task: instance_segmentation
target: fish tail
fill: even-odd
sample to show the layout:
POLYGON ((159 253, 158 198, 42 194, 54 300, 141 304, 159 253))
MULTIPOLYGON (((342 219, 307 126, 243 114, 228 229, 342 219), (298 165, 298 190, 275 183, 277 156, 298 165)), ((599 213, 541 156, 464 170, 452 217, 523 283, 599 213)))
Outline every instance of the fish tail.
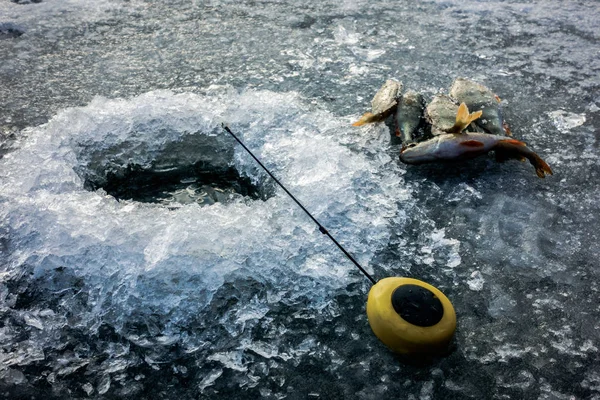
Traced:
POLYGON ((454 125, 450 130, 451 133, 460 133, 465 129, 474 121, 483 115, 481 110, 470 114, 467 106, 464 102, 460 104, 456 117, 456 120, 454 125))
POLYGON ((538 177, 543 178, 547 175, 553 175, 553 171, 545 161, 537 154, 527 147, 525 143, 514 139, 499 140, 494 148, 497 160, 502 161, 509 159, 514 159, 523 160, 525 157, 534 167, 538 177))
POLYGON ((360 117, 358 121, 355 122, 351 125, 356 126, 361 126, 369 123, 378 122, 382 120, 381 117, 370 112, 367 112, 360 117))
POLYGON ((535 153, 533 151, 531 154, 531 158, 529 158, 530 163, 535 167, 537 176, 541 178, 544 178, 546 174, 549 175, 553 175, 553 172, 547 163, 540 157, 535 153))

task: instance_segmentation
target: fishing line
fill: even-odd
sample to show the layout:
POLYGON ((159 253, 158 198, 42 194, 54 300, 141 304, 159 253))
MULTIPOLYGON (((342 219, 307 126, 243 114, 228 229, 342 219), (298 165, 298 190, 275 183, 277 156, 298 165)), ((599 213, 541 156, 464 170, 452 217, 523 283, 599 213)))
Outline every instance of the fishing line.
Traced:
POLYGON ((317 225, 321 233, 327 235, 333 242, 354 264, 373 284, 378 283, 344 248, 329 232, 326 228, 322 226, 318 220, 291 194, 288 190, 269 170, 245 145, 229 128, 226 124, 222 124, 223 129, 231 135, 250 155, 267 173, 295 202, 317 225))

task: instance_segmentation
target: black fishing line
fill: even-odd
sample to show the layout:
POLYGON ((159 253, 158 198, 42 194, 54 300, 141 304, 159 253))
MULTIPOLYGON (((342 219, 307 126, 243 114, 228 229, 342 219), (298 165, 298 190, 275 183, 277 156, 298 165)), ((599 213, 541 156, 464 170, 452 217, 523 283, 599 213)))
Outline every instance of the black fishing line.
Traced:
POLYGON ((222 124, 223 129, 229 133, 252 157, 269 175, 297 204, 317 225, 321 233, 327 235, 334 243, 358 268, 374 285, 378 282, 359 264, 327 230, 319 222, 286 188, 262 163, 226 125, 222 124))

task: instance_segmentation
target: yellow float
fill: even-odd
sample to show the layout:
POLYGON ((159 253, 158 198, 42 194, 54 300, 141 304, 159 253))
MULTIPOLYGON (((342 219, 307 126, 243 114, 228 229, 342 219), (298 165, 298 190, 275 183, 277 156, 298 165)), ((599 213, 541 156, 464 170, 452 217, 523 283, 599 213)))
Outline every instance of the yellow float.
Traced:
POLYGON ((419 280, 410 278, 390 277, 378 281, 370 290, 367 302, 367 314, 369 323, 376 336, 387 346, 395 352, 403 355, 426 354, 431 355, 443 353, 447 348, 453 336, 456 326, 456 315, 452 304, 444 294, 433 286, 419 280))

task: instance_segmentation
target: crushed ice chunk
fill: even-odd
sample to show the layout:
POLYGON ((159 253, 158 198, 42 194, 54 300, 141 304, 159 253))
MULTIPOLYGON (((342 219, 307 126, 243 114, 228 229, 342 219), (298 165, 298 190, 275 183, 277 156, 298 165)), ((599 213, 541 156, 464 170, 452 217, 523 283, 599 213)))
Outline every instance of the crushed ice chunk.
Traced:
POLYGON ((6 384, 19 385, 28 381, 25 376, 21 371, 12 368, 8 368, 4 370, 0 370, 0 380, 6 384))
POLYGON ((452 191, 448 196, 448 201, 453 202, 462 202, 468 200, 472 198, 477 199, 482 199, 482 194, 478 190, 471 186, 465 183, 460 183, 454 187, 452 191))
POLYGON ((433 395, 433 381, 427 381, 425 382, 424 382, 419 395, 419 400, 431 400, 433 395))
POLYGON ((600 373, 597 371, 590 371, 586 372, 585 377, 581 383, 581 386, 587 389, 589 389, 595 391, 600 392, 600 373))
POLYGON ((519 345, 511 343, 504 343, 495 349, 494 351, 496 355, 499 359, 498 360, 502 362, 506 362, 510 359, 515 358, 520 358, 524 355, 531 352, 533 348, 529 346, 523 347, 519 345))
MULTIPOLYGON (((68 366, 57 370, 55 372, 57 376, 66 376, 71 374, 75 372, 81 368, 89 364, 89 360, 82 360, 77 362, 76 362, 71 365, 68 366)), ((68 362, 70 361, 66 361, 64 362, 68 362)))
POLYGON ((207 359, 211 361, 216 361, 221 363, 224 367, 229 368, 236 371, 245 372, 247 371, 247 367, 244 364, 241 351, 232 351, 230 352, 221 352, 210 355, 207 359))
POLYGON ((203 392, 206 388, 214 384, 215 381, 223 374, 223 370, 219 368, 219 369, 214 370, 212 371, 203 378, 198 385, 199 389, 203 392))
POLYGON ((551 119, 556 128, 561 131, 567 131, 578 126, 583 125, 586 121, 586 116, 584 113, 578 114, 559 109, 555 111, 549 112, 547 113, 551 119))
POLYGON ((109 375, 104 375, 100 380, 100 381, 96 389, 97 389, 98 394, 102 395, 106 393, 107 393, 110 388, 111 384, 111 380, 109 375))
POLYGON ((540 396, 537 398, 540 400, 576 400, 576 397, 572 395, 563 393, 553 389, 551 385, 543 378, 540 378, 540 396))
POLYGON ((460 265, 462 261, 462 259, 458 253, 459 252, 451 252, 448 257, 448 259, 446 263, 446 266, 450 268, 454 268, 460 265))
POLYGON ((585 353, 586 352, 598 352, 598 348, 594 345, 592 341, 588 339, 588 340, 585 341, 580 348, 580 351, 585 353))
POLYGON ((254 341, 243 345, 243 348, 251 351, 263 357, 268 359, 275 358, 279 358, 286 361, 292 358, 289 354, 283 352, 279 352, 278 347, 263 341, 254 341))
MULTIPOLYGON (((431 251, 434 249, 443 249, 446 257, 446 266, 450 268, 454 268, 461 264, 462 260, 459 253, 460 245, 460 241, 456 239, 450 239, 445 237, 445 227, 440 229, 434 229, 430 236, 432 243, 431 248, 423 247, 431 251)), ((430 257, 425 260, 425 263, 429 265, 433 263, 435 259, 430 257)))
POLYGON ((14 352, 2 355, 2 363, 6 366, 16 365, 23 366, 28 365, 37 361, 45 360, 45 355, 42 347, 37 343, 30 340, 26 340, 18 343, 15 347, 15 351, 14 352))
POLYGON ((452 391, 459 391, 463 389, 463 387, 455 382, 449 379, 446 379, 444 383, 444 387, 445 387, 452 391))
POLYGON ((34 315, 30 313, 25 313, 23 316, 25 323, 30 326, 34 327, 42 331, 43 327, 42 321, 39 318, 34 315))
POLYGON ((505 378, 504 376, 500 375, 496 378, 496 382, 499 386, 509 388, 524 390, 532 386, 536 382, 535 378, 532 373, 526 370, 520 370, 516 377, 510 378, 505 378))
POLYGON ((355 32, 351 31, 349 32, 343 25, 339 25, 334 29, 333 33, 335 40, 340 44, 350 44, 350 45, 358 43, 360 41, 361 35, 355 32))
POLYGON ((127 360, 123 359, 108 359, 101 364, 101 369, 102 369, 104 373, 112 373, 120 371, 125 370, 129 364, 127 360))
POLYGON ((369 68, 365 66, 360 66, 355 64, 351 64, 348 69, 349 69, 350 76, 351 75, 364 75, 368 74, 369 70, 369 68))
POLYGON ((372 62, 387 52, 383 49, 377 49, 357 47, 351 47, 351 51, 359 58, 363 60, 368 62, 372 62))
POLYGON ((468 280, 467 283, 470 289, 474 291, 481 291, 483 288, 485 281, 480 271, 474 271, 470 276, 471 279, 468 280))
POLYGON ((89 397, 94 391, 94 388, 92 384, 88 382, 83 385, 82 384, 82 388, 89 397))
POLYGON ((293 349, 292 353, 296 355, 300 355, 311 352, 317 345, 317 343, 314 337, 310 337, 305 338, 295 349, 293 349))
POLYGON ((548 330, 552 335, 553 340, 550 341, 551 346, 556 349, 563 354, 571 354, 575 351, 573 350, 574 345, 572 328, 569 326, 563 326, 559 329, 550 329, 548 330))

